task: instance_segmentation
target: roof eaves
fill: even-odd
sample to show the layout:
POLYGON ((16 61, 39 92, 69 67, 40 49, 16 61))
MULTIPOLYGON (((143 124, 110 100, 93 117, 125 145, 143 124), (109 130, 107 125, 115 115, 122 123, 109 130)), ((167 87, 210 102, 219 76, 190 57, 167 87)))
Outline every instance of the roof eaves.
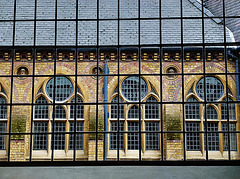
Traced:
MULTIPOLYGON (((222 20, 218 18, 214 18, 214 16, 207 8, 203 7, 204 11, 204 14, 209 17, 213 17, 212 20, 218 24, 221 24, 222 22, 222 20)), ((202 11, 202 2, 199 0, 187 0, 195 6, 195 7, 201 11, 202 11)))

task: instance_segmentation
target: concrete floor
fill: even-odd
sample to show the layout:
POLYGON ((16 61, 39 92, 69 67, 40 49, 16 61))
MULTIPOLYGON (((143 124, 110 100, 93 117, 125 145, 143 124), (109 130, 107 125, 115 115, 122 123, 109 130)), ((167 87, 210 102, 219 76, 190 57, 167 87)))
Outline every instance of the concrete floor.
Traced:
POLYGON ((176 166, 114 166, 87 166, 81 167, 76 167, 0 167, 0 179, 66 179, 112 179, 157 179, 162 178, 171 179, 234 179, 240 179, 240 166, 176 166))
POLYGON ((178 179, 215 179, 240 179, 240 166, 182 166, 118 166, 97 166, 81 167, 77 167, 0 167, 0 179, 64 179, 102 179, 130 179, 134 178, 139 179, 153 179, 157 178, 178 179))

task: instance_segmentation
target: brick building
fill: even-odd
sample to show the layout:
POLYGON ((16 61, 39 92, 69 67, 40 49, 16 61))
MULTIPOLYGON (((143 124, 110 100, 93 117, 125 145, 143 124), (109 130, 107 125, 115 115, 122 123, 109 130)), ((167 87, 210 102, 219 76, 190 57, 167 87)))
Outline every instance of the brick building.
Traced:
POLYGON ((56 1, 38 0, 36 7, 34 0, 19 0, 14 9, 14 0, 0 2, 0 7, 5 7, 0 10, 0 99, 1 103, 0 110, 0 160, 19 161, 74 160, 96 160, 96 152, 99 160, 138 160, 140 156, 142 160, 183 160, 186 154, 186 159, 194 160, 217 159, 228 159, 230 154, 232 160, 240 159, 240 135, 239 96, 238 60, 240 50, 232 43, 239 40, 238 32, 230 27, 226 28, 221 24, 222 20, 215 17, 210 4, 202 8, 198 0, 183 0, 182 8, 180 1, 172 0, 161 0, 161 7, 158 0, 140 0, 140 14, 137 0, 119 0, 119 15, 117 1, 105 0, 99 0, 99 7, 96 0, 80 1, 76 7, 76 0, 64 0, 56 1), (202 24, 202 16, 206 17, 202 24))

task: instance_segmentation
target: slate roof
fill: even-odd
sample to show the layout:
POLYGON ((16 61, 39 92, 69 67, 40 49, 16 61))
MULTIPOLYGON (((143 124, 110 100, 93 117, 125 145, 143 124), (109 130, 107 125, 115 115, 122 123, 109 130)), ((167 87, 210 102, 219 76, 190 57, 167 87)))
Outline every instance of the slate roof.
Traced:
MULTIPOLYGON (((78 45, 87 46, 97 45, 97 14, 97 0, 79 0, 78 9, 78 17, 84 19, 78 22, 78 45)), ((118 33, 118 24, 116 20, 117 16, 117 0, 99 0, 99 18, 102 19, 99 23, 99 45, 117 45, 118 41, 117 37, 118 33), (109 21, 103 19, 114 19, 109 21)), ((34 22, 31 21, 34 17, 34 5, 35 0, 17 0, 16 17, 17 20, 30 20, 30 21, 16 21, 15 32, 15 45, 20 46, 29 46, 34 45, 34 22)), ((43 46, 54 45, 55 35, 55 22, 47 20, 55 18, 55 0, 38 0, 37 7, 37 19, 45 19, 45 21, 36 21, 36 45, 43 46)), ((138 37, 138 21, 130 18, 138 18, 138 0, 120 0, 120 18, 125 18, 128 20, 121 20, 119 30, 120 34, 119 45, 137 45, 139 40, 138 37)), ((181 44, 181 19, 163 19, 161 24, 162 40, 162 44, 181 44)), ((160 40, 159 36, 160 30, 159 20, 153 20, 145 19, 140 21, 140 44, 159 44, 160 40)), ((183 19, 183 43, 202 43, 202 19, 183 19)), ((224 42, 224 26, 220 23, 219 19, 213 18, 204 20, 204 37, 206 43, 220 43, 224 42)), ((62 46, 75 45, 76 29, 76 23, 73 21, 59 21, 57 24, 57 45, 62 46)), ((58 0, 57 19, 74 19, 76 15, 76 5, 75 0, 58 0)), ((141 0, 141 10, 140 14, 141 18, 159 18, 159 0, 141 0)), ((165 18, 168 17, 180 17, 181 13, 180 0, 162 0, 161 11, 161 16, 165 18)), ((12 36, 13 34, 13 21, 0 21, 0 46, 11 46, 13 42, 12 36)), ((183 17, 202 17, 201 7, 197 0, 183 0, 183 17)), ((0 3, 0 12, 0 20, 13 20, 14 0, 1 0, 0 3)), ((226 29, 226 37, 228 43, 234 41, 230 36, 230 32, 226 29)), ((210 11, 204 10, 205 16, 213 17, 210 11)))

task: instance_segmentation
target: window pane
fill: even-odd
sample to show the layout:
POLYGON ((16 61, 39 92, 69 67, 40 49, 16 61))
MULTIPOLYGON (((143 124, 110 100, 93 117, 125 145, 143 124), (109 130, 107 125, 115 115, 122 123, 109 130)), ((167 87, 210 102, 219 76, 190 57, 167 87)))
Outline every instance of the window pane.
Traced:
POLYGON ((65 134, 56 134, 59 132, 65 132, 65 127, 66 123, 64 122, 55 122, 54 129, 55 134, 54 135, 54 149, 57 150, 64 150, 65 148, 65 134))
POLYGON ((150 96, 152 97, 148 98, 146 102, 149 103, 145 105, 145 118, 148 119, 158 119, 159 117, 159 105, 155 103, 156 104, 151 104, 151 102, 157 102, 157 101, 154 97, 150 96))
MULTIPOLYGON (((124 104, 118 104, 120 105, 116 104, 112 104, 111 107, 111 118, 118 118, 118 105, 119 107, 119 118, 124 118, 124 104)), ((112 101, 112 103, 117 103, 118 101, 118 96, 116 97, 114 97, 112 101)), ((122 103, 123 102, 121 98, 119 98, 119 103, 122 103)))
MULTIPOLYGON (((159 150, 160 147, 159 142, 159 133, 146 133, 146 137, 145 141, 146 145, 146 150, 159 150)), ((146 127, 147 128, 145 128, 147 132, 154 132, 154 131, 158 132, 159 130, 159 122, 147 122, 145 123, 146 127)))
MULTIPOLYGON (((207 130, 208 133, 207 134, 208 150, 210 151, 212 151, 210 150, 215 151, 219 150, 219 133, 210 133, 213 132, 217 132, 218 130, 218 123, 208 123, 203 127, 205 127, 205 131, 207 130)), ((204 134, 205 140, 204 138, 205 150, 206 148, 206 134, 204 134)))
MULTIPOLYGON (((35 108, 35 119, 46 119, 50 118, 48 116, 48 106, 46 105, 36 105, 35 108)), ((35 103, 38 104, 46 104, 48 103, 46 99, 45 98, 41 96, 41 97, 38 98, 35 103)))
MULTIPOLYGON (((58 101, 63 101, 70 97, 73 92, 73 86, 71 82, 68 78, 64 77, 55 77, 56 81, 55 86, 56 84, 55 91, 55 100, 58 101)), ((46 91, 49 97, 49 98, 53 100, 54 91, 54 78, 53 78, 47 83, 46 87, 46 91)))
POLYGON ((35 133, 39 133, 41 134, 37 134, 33 135, 33 149, 36 150, 47 150, 47 134, 43 134, 48 132, 48 122, 34 122, 34 131, 35 133))
MULTIPOLYGON (((232 151, 236 151, 237 149, 237 138, 236 133, 230 133, 230 150, 232 151)), ((223 150, 227 151, 228 149, 229 144, 228 141, 228 133, 223 133, 223 150)), ((229 126, 229 131, 232 132, 236 132, 236 124, 234 124, 230 123, 229 126)), ((228 131, 227 125, 228 127, 227 123, 223 123, 222 126, 222 131, 228 131)))
MULTIPOLYGON (((121 86, 122 93, 127 100, 134 101, 138 101, 139 99, 139 77, 135 76, 131 76, 133 77, 129 77, 124 80, 121 86)), ((141 99, 146 96, 148 90, 146 82, 141 78, 140 88, 141 92, 141 99)))
MULTIPOLYGON (((206 100, 209 101, 215 101, 221 98, 224 92, 224 87, 221 81, 218 79, 214 77, 207 77, 205 78, 206 82, 206 100)), ((200 98, 204 100, 204 78, 203 78, 197 83, 196 90, 196 91, 200 98)))
MULTIPOLYGON (((76 114, 76 118, 79 118, 77 119, 82 118, 83 120, 84 116, 84 106, 82 105, 76 104, 76 111, 77 109, 76 114)), ((73 105, 71 105, 70 110, 70 118, 74 118, 75 114, 75 106, 73 105)), ((77 103, 83 103, 82 99, 79 97, 77 97, 77 103)), ((73 98, 71 102, 72 103, 74 103, 75 102, 75 98, 73 98)))
MULTIPOLYGON (((139 148, 139 133, 128 133, 128 150, 138 150, 139 148)), ((139 123, 137 122, 128 122, 128 132, 134 132, 134 131, 138 132, 139 130, 139 123)))
MULTIPOLYGON (((2 135, 0 134, 0 150, 5 150, 6 148, 6 135, 2 135)), ((0 122, 0 133, 3 133, 7 132, 7 123, 5 122, 0 122)))
MULTIPOLYGON (((7 119, 7 106, 3 105, 0 105, 0 119, 7 119)), ((6 100, 2 97, 0 97, 0 104, 6 104, 6 100)))
MULTIPOLYGON (((118 145, 118 134, 116 133, 111 133, 110 136, 110 150, 117 150, 118 148, 117 149, 118 145)), ((122 150, 124 149, 124 135, 123 133, 119 133, 119 149, 122 150)), ((118 131, 118 122, 111 122, 111 131, 115 131, 114 132, 118 131)), ((120 121, 119 131, 123 132, 124 130, 124 122, 120 121)))
MULTIPOLYGON (((76 134, 75 139, 75 149, 78 150, 82 150, 83 148, 83 134, 76 134)), ((74 148, 74 134, 70 134, 69 137, 69 150, 73 150, 74 148)), ((83 122, 76 122, 76 132, 80 132, 83 131, 83 122)), ((70 122, 69 132, 74 132, 74 122, 70 122)))
MULTIPOLYGON (((186 133, 186 142, 187 150, 191 151, 192 150, 200 150, 200 133, 186 133)), ((200 123, 187 122, 186 125, 186 132, 199 132, 200 130, 200 123)))
MULTIPOLYGON (((187 104, 185 105, 185 109, 186 119, 200 119, 200 105, 195 103, 191 103, 193 104, 187 104)), ((195 97, 191 97, 186 101, 189 102, 198 102, 197 99, 193 98, 195 97)))

